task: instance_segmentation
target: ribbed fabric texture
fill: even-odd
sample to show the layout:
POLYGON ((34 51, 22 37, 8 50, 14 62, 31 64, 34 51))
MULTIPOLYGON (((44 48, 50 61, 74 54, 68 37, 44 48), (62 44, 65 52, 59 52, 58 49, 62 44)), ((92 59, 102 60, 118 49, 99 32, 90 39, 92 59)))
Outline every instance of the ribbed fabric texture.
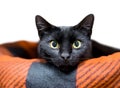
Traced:
MULTIPOLYGON (((107 56, 103 56, 98 58, 94 58, 86 61, 81 62, 78 67, 77 69, 76 78, 76 88, 120 88, 120 51, 119 53, 115 53, 111 55, 107 56)), ((12 53, 8 51, 5 47, 0 46, 0 88, 26 88, 26 80, 28 72, 30 67, 33 62, 46 62, 43 60, 34 59, 30 59, 28 60, 23 58, 17 57, 13 57, 12 53)), ((25 43, 19 43, 19 42, 17 43, 23 45, 25 44, 25 46, 20 46, 22 47, 26 47, 26 45, 31 44, 28 48, 27 52, 28 50, 30 53, 28 54, 32 56, 30 57, 35 57, 36 54, 32 54, 34 50, 34 46, 35 47, 37 46, 32 43, 27 42, 25 43), (33 49, 29 49, 32 48, 33 46, 33 49)), ((10 46, 12 45, 7 44, 10 46)), ((16 42, 15 45, 17 44, 16 42)), ((13 44, 14 46, 14 43, 13 44)), ((26 51, 26 48, 25 49, 26 51)))
POLYGON ((20 58, 8 56, 0 56, 0 88, 26 88, 26 77, 31 64, 32 64, 32 62, 38 61, 35 59, 31 60, 27 60, 20 58))
POLYGON ((115 53, 115 54, 107 56, 103 56, 99 58, 94 58, 94 59, 83 62, 78 66, 76 78, 76 87, 79 88, 120 88, 120 53, 115 53))

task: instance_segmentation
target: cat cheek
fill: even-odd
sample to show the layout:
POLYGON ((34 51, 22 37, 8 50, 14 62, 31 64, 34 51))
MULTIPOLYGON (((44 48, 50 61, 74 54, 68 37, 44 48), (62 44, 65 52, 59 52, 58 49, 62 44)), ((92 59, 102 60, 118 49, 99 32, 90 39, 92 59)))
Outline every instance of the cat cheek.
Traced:
POLYGON ((62 62, 61 64, 61 61, 55 60, 56 59, 55 57, 52 61, 53 64, 58 67, 61 66, 62 62))

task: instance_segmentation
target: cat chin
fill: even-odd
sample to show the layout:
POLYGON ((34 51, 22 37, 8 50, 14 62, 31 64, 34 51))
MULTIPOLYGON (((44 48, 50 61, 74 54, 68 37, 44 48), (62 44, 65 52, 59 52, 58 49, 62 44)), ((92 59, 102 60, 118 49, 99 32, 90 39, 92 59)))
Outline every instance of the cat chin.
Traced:
POLYGON ((74 70, 76 70, 74 69, 78 66, 59 66, 58 69, 59 67, 60 71, 67 73, 72 72, 74 70))
POLYGON ((59 64, 53 63, 51 64, 55 65, 59 70, 60 68, 60 71, 67 73, 71 72, 72 71, 76 68, 77 68, 77 64, 74 64, 70 63, 72 64, 68 63, 70 64, 60 63, 59 61, 59 64))

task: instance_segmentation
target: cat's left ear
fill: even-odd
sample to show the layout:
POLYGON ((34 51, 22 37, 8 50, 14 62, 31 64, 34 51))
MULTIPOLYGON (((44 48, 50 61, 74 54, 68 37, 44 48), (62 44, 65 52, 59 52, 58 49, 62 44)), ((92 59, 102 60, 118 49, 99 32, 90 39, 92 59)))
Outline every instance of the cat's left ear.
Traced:
POLYGON ((90 14, 86 16, 80 23, 75 26, 76 30, 77 29, 83 30, 81 31, 86 35, 90 37, 92 33, 92 29, 94 21, 94 15, 92 14, 90 14))
POLYGON ((35 17, 36 24, 38 31, 39 35, 41 32, 41 31, 49 29, 51 26, 51 24, 47 22, 44 18, 38 15, 35 17))

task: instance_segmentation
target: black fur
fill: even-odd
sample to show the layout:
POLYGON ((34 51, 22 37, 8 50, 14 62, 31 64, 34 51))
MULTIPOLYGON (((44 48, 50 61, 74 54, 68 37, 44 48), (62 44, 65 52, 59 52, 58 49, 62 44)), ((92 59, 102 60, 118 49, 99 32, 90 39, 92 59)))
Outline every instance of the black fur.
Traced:
POLYGON ((39 57, 46 59, 48 62, 53 64, 59 68, 63 71, 68 71, 72 69, 77 66, 78 63, 83 60, 90 59, 92 57, 98 57, 111 54, 115 52, 119 52, 120 50, 120 49, 118 49, 104 45, 101 44, 93 40, 91 40, 92 28, 94 21, 94 17, 91 13, 90 15, 86 16, 80 23, 74 26, 67 26, 57 27, 47 22, 45 19, 40 16, 36 16, 36 25, 38 30, 39 38, 40 36, 40 41, 38 45, 38 53, 39 57), (60 47, 61 48, 53 50, 55 49, 50 48, 49 43, 51 40, 55 40, 59 43, 60 47), (82 44, 80 48, 78 49, 73 49, 72 47, 72 43, 76 40, 80 40, 82 44), (66 58, 68 59, 63 59, 66 58))
POLYGON ((120 49, 119 49, 105 45, 99 43, 93 40, 92 41, 92 56, 95 58, 102 56, 106 56, 112 54, 116 52, 120 52, 120 49))
POLYGON ((27 51, 23 48, 19 46, 13 47, 9 46, 5 46, 12 54, 13 56, 18 57, 18 56, 23 58, 27 58, 25 59, 30 58, 31 58, 27 51))
POLYGON ((91 39, 92 29, 94 18, 95 17, 91 14, 87 16, 80 22, 80 23, 74 26, 70 26, 66 27, 66 26, 61 27, 57 27, 52 25, 49 23, 43 18, 39 16, 36 16, 36 23, 40 40, 38 47, 38 51, 39 57, 46 59, 49 62, 53 64, 59 68, 64 71, 67 71, 72 69, 77 66, 77 64, 82 60, 86 60, 84 59, 91 58, 92 56, 92 46, 91 39), (60 46, 60 48, 58 49, 52 49, 49 44, 51 40, 54 40, 58 42, 60 46), (78 49, 71 48, 74 41, 77 41, 75 40, 80 40, 81 42, 82 43, 80 48, 78 49), (65 58, 67 59, 64 59, 65 58))

